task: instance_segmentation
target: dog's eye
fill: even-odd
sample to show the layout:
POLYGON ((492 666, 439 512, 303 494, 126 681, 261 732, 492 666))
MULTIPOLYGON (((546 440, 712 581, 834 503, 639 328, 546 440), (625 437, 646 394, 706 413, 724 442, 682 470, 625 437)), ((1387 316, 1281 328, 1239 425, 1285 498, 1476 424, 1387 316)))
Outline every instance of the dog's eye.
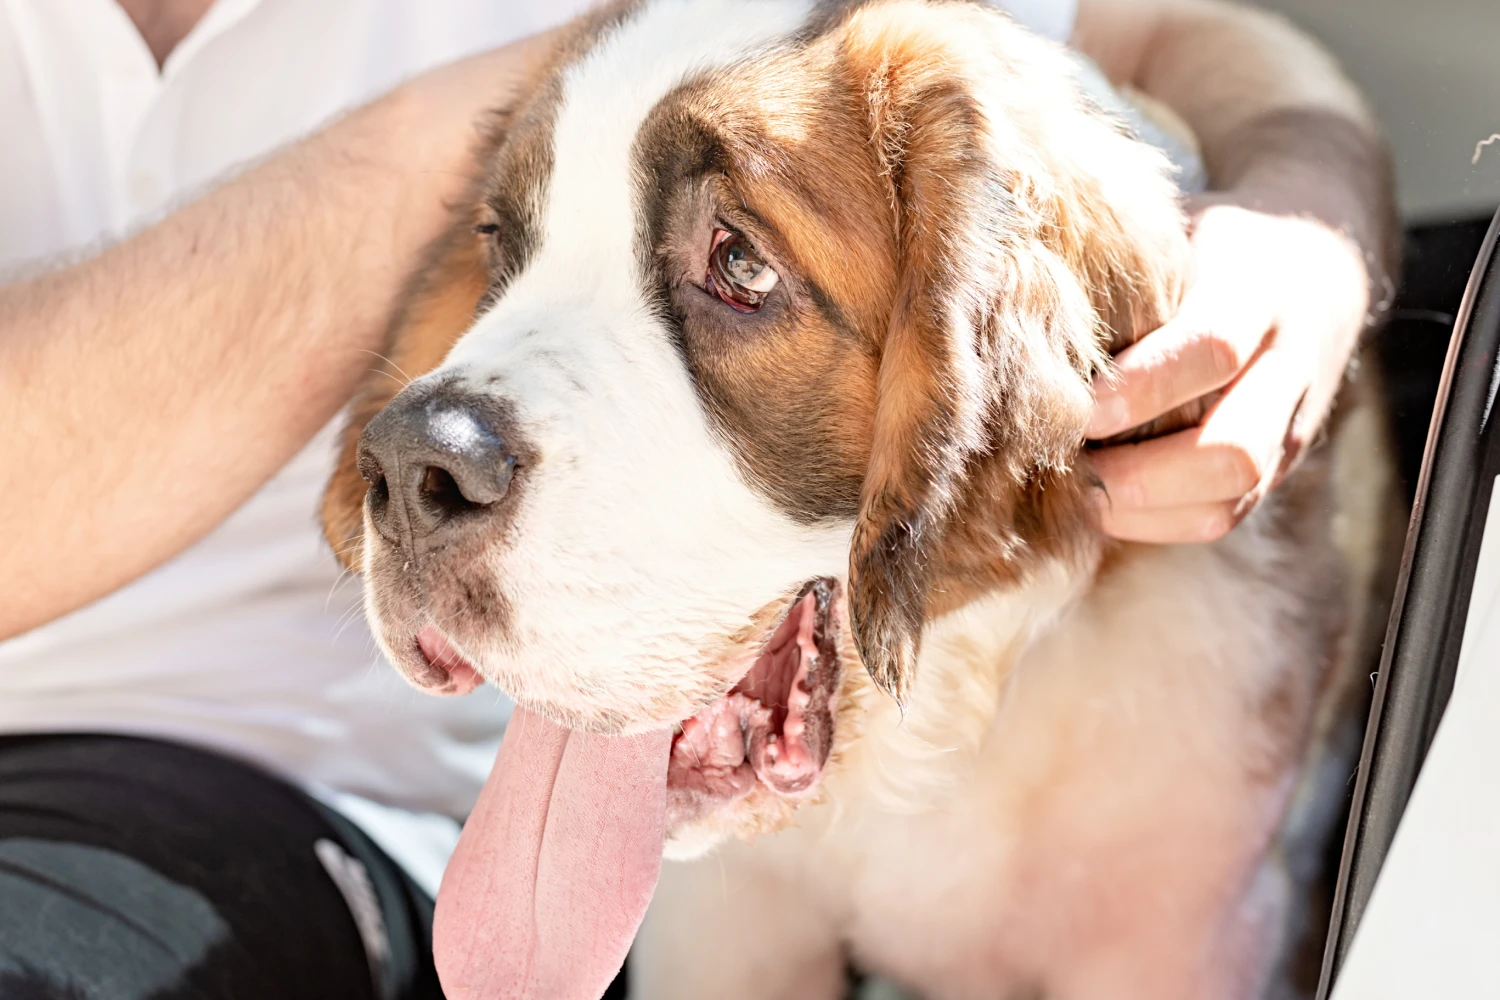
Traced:
POLYGON ((744 237, 726 230, 719 229, 714 232, 705 284, 707 288, 728 304, 739 311, 748 313, 756 311, 779 282, 779 275, 760 256, 744 237))

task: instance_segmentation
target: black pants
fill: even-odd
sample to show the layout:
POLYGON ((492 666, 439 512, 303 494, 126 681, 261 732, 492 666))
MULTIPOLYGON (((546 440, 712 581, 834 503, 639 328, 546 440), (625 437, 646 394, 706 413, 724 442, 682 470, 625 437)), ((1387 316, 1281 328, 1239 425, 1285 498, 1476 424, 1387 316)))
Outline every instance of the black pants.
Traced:
POLYGON ((426 1000, 441 997, 430 955, 431 901, 357 828, 300 791, 252 767, 200 750, 155 741, 108 736, 0 737, 0 1000, 426 1000))

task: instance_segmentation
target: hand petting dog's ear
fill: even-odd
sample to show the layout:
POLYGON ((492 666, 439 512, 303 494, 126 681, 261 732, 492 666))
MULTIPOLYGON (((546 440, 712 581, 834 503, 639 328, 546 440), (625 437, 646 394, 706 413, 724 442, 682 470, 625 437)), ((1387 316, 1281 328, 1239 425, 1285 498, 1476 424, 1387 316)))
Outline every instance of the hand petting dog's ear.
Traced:
POLYGON ((1120 539, 1161 543, 1210 541, 1225 535, 1287 474, 1326 417, 1370 308, 1369 275, 1359 248, 1347 237, 1313 218, 1256 211, 1236 206, 1230 196, 1217 196, 1197 213, 1192 236, 1193 272, 1178 316, 1115 357, 1115 379, 1096 383, 1096 403, 1088 437, 1101 440, 1142 424, 1184 403, 1223 389, 1223 394, 1197 426, 1155 439, 1100 449, 1092 458, 1103 487, 1099 500, 1103 530, 1120 539))

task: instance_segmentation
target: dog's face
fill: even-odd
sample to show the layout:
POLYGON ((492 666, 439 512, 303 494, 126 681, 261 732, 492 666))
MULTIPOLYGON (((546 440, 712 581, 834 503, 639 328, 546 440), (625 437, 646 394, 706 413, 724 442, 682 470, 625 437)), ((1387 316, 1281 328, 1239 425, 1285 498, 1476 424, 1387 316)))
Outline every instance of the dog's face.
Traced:
POLYGON ((883 3, 837 14, 798 0, 665 0, 606 12, 580 30, 560 63, 508 117, 488 157, 481 204, 445 242, 411 294, 391 355, 406 375, 426 371, 394 396, 385 379, 366 386, 325 511, 330 537, 366 577, 369 612, 387 655, 417 685, 459 691, 481 675, 527 706, 567 726, 613 734, 682 723, 671 756, 669 817, 678 839, 754 823, 809 795, 840 738, 839 703, 861 659, 880 688, 906 696, 924 621, 982 590, 1007 583, 1090 529, 1076 465, 1093 378, 1113 341, 1150 328, 1172 306, 1183 231, 1161 157, 1122 135, 1080 99, 1061 55, 997 15, 962 4, 883 3))

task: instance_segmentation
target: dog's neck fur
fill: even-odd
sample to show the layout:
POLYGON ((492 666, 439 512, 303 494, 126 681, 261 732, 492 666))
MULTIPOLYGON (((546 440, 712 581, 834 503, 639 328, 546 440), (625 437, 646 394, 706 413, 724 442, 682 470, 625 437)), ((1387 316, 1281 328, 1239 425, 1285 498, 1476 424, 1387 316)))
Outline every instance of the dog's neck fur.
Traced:
POLYGON ((1106 543, 1098 535, 1090 546, 1033 564, 1024 581, 992 588, 930 622, 924 632, 916 681, 905 712, 861 671, 853 671, 844 696, 850 709, 842 716, 858 729, 856 737, 841 752, 829 776, 831 797, 845 805, 861 800, 882 810, 909 813, 937 807, 963 787, 981 747, 1003 713, 1006 693, 1015 678, 1015 668, 1032 642, 1051 627, 1082 597, 1100 570, 1106 543))

